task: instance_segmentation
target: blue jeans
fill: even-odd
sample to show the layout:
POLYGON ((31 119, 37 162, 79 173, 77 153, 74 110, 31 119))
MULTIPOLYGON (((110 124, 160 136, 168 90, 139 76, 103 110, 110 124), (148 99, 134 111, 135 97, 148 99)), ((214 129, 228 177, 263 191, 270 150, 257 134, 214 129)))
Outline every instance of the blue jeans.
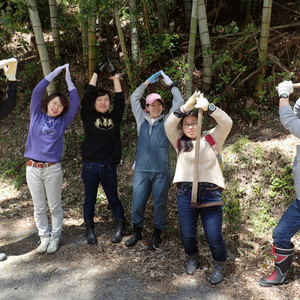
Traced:
POLYGON ((133 191, 132 210, 132 214, 131 219, 132 223, 139 227, 143 227, 144 218, 144 214, 146 207, 147 203, 151 193, 152 193, 154 210, 154 226, 162 231, 166 228, 167 222, 167 205, 168 191, 171 183, 171 179, 169 171, 163 172, 145 172, 135 171, 133 179, 133 191))
POLYGON ((300 230, 300 200, 296 199, 288 208, 282 216, 278 224, 273 231, 273 242, 275 246, 280 247, 287 249, 290 249, 292 246, 291 242, 291 238, 300 230))
POLYGON ((97 198, 97 194, 99 183, 101 184, 111 207, 115 218, 118 219, 125 219, 124 213, 123 206, 118 196, 117 185, 117 178, 116 165, 108 163, 89 163, 85 162, 82 166, 82 178, 84 183, 85 191, 84 216, 84 221, 89 221, 94 219, 95 207, 96 202, 97 198))
MULTIPOLYGON (((226 261, 226 249, 222 234, 222 222, 223 212, 222 205, 220 205, 198 208, 191 207, 191 202, 192 190, 190 189, 180 188, 177 197, 177 202, 180 226, 181 238, 183 246, 187 255, 192 255, 198 252, 197 239, 197 228, 199 217, 200 215, 206 239, 208 243, 214 260, 219 261, 226 261)), ((221 201, 221 193, 219 189, 209 190, 199 191, 198 196, 198 201, 205 203, 221 201)))

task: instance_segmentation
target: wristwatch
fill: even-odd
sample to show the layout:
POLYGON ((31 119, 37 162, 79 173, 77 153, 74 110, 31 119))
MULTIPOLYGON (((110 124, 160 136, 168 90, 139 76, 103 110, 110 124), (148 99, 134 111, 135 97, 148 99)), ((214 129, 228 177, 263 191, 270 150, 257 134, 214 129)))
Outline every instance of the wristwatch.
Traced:
POLYGON ((289 98, 289 94, 288 93, 285 93, 281 94, 279 98, 289 98))
POLYGON ((212 103, 211 102, 208 106, 209 112, 211 113, 215 111, 216 110, 216 106, 212 103))

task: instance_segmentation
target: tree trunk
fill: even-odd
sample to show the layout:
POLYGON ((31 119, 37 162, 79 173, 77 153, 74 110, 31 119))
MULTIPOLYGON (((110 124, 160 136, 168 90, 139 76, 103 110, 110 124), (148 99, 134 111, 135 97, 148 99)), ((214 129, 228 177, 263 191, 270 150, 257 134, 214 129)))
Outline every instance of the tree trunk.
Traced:
POLYGON ((124 36, 121 26, 118 10, 117 1, 115 0, 114 10, 115 20, 118 32, 119 39, 121 46, 122 51, 124 60, 126 67, 128 77, 130 85, 131 88, 135 87, 134 86, 132 78, 132 74, 129 60, 127 52, 126 47, 124 36))
POLYGON ((184 0, 184 8, 185 12, 184 10, 185 16, 185 27, 187 31, 189 30, 191 18, 192 5, 190 0, 184 0))
POLYGON ((145 29, 146 27, 146 31, 149 39, 150 41, 150 37, 149 20, 149 13, 147 4, 145 0, 142 0, 143 12, 144 18, 143 18, 145 29))
POLYGON ((139 43, 138 28, 137 13, 137 9, 136 0, 129 0, 130 14, 131 35, 131 54, 133 62, 138 62, 139 52, 139 43))
POLYGON ((49 0, 50 17, 51 21, 52 34, 53 38, 54 51, 57 64, 59 65, 62 63, 60 47, 60 36, 58 24, 58 17, 56 0, 49 0))
POLYGON ((158 14, 158 32, 160 33, 164 33, 165 29, 166 19, 166 15, 164 2, 166 2, 163 0, 157 0, 158 14))
POLYGON ((90 80, 94 72, 96 65, 96 60, 95 62, 96 56, 96 18, 94 14, 93 14, 89 17, 88 22, 88 44, 89 48, 88 52, 89 72, 89 80, 90 80))
POLYGON ((210 39, 208 27, 207 23, 207 19, 205 1, 203 0, 199 0, 198 15, 198 21, 200 36, 201 46, 203 61, 203 66, 202 68, 203 72, 202 79, 201 90, 204 94, 208 91, 209 91, 211 87, 212 77, 211 64, 212 66, 212 56, 210 39))
POLYGON ((185 95, 186 101, 192 95, 193 89, 193 77, 194 61, 195 49, 195 45, 197 30, 197 24, 198 4, 198 0, 193 0, 192 7, 191 19, 190 24, 191 24, 190 29, 189 41, 188 54, 188 67, 187 72, 186 87, 186 91, 185 95))
POLYGON ((79 2, 80 12, 82 17, 81 26, 81 35, 82 43, 83 61, 83 67, 87 68, 88 66, 89 49, 88 36, 88 22, 85 17, 84 19, 85 13, 85 8, 84 10, 85 4, 85 0, 80 0, 79 2))
POLYGON ((255 91, 254 95, 255 97, 259 97, 260 96, 260 92, 263 91, 264 87, 265 71, 266 67, 265 65, 265 61, 267 57, 268 46, 269 36, 269 32, 271 19, 272 7, 272 0, 264 0, 263 5, 262 20, 260 37, 259 44, 259 61, 258 68, 261 68, 261 71, 257 78, 257 80, 255 86, 255 91))
MULTIPOLYGON (((47 49, 42 31, 40 19, 38 12, 36 1, 37 0, 27 0, 27 1, 29 8, 29 14, 36 41, 41 63, 44 76, 47 76, 50 72, 51 74, 51 68, 48 54, 47 49)), ((51 82, 47 88, 48 95, 49 94, 50 94, 56 90, 53 82, 51 82)))

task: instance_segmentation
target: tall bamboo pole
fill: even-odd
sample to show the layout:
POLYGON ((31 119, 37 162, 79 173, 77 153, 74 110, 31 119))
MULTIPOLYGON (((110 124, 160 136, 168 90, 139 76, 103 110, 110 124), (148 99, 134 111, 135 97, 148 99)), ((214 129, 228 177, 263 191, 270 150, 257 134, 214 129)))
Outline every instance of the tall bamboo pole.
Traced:
MULTIPOLYGON (((42 68, 44 76, 46 76, 51 72, 51 68, 48 54, 46 45, 45 43, 40 20, 37 7, 36 0, 27 0, 30 18, 34 33, 37 45, 41 63, 42 68)), ((53 82, 51 82, 48 87, 47 90, 48 94, 50 94, 56 90, 53 82)))

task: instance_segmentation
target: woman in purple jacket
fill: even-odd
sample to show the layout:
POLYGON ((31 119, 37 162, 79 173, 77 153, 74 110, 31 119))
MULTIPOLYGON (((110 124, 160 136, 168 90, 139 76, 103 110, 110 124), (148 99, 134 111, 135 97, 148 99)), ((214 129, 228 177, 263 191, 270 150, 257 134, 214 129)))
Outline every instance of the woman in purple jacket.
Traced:
POLYGON ((45 253, 52 254, 58 250, 63 224, 63 211, 61 203, 61 195, 63 179, 63 175, 60 161, 63 150, 63 136, 66 130, 74 118, 79 108, 80 100, 77 91, 71 79, 69 68, 69 63, 57 68, 38 83, 33 91, 31 100, 30 113, 31 120, 24 157, 29 159, 26 164, 26 177, 28 186, 33 200, 34 208, 34 215, 36 224, 40 238, 40 244, 37 250, 39 254, 45 253), (45 90, 50 83, 64 68, 66 71, 66 81, 68 86, 70 101, 69 105, 66 96, 59 92, 55 92, 46 97, 43 106, 45 113, 42 110, 42 101, 45 90), (49 224, 47 214, 47 200, 51 212, 52 226, 51 231, 49 224))

